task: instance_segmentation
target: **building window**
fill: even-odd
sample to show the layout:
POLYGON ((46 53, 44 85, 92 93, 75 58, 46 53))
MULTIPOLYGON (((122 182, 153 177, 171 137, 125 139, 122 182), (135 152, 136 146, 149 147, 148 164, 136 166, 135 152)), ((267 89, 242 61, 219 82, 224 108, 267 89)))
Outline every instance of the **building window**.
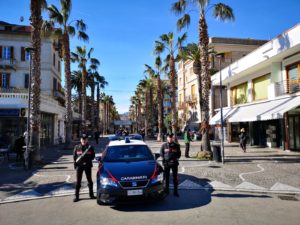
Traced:
POLYGON ((194 83, 191 87, 191 96, 192 100, 195 100, 196 98, 196 87, 194 83))
POLYGON ((30 51, 25 51, 25 61, 30 61, 30 51))
POLYGON ((11 59, 11 48, 6 46, 4 46, 2 52, 2 57, 4 60, 8 60, 11 59))
POLYGON ((287 67, 288 81, 289 93, 293 93, 299 91, 300 89, 300 64, 298 63, 287 67))
POLYGON ((55 53, 53 53, 53 66, 55 66, 55 59, 56 61, 55 53))
POLYGON ((53 91, 57 91, 57 79, 55 78, 53 78, 53 91))
POLYGON ((1 81, 0 79, 1 83, 1 87, 4 88, 8 88, 10 85, 10 74, 4 73, 2 74, 1 75, 1 81))
POLYGON ((24 87, 27 88, 29 87, 29 74, 25 74, 24 79, 24 87))
POLYGON ((253 99, 254 101, 266 99, 268 98, 268 86, 270 83, 270 74, 268 74, 257 78, 253 80, 253 90, 252 95, 253 93, 253 99))
POLYGON ((57 63, 58 65, 58 71, 61 72, 61 63, 59 59, 57 63))
POLYGON ((241 84, 232 88, 231 89, 231 101, 232 105, 247 103, 248 95, 248 84, 246 83, 242 83, 244 84, 241 84))

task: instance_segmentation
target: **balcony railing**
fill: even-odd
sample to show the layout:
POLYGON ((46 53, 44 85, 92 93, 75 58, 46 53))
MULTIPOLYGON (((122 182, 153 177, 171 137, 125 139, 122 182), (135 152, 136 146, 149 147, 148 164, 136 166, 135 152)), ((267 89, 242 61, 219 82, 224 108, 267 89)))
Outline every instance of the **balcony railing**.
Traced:
POLYGON ((280 82, 276 82, 275 85, 275 95, 278 96, 282 95, 295 93, 300 91, 300 79, 291 79, 289 80, 284 80, 280 82))
POLYGON ((0 68, 5 69, 14 69, 15 71, 17 62, 15 59, 0 59, 0 68))
POLYGON ((185 101, 188 103, 196 103, 197 101, 197 97, 193 95, 189 96, 186 96, 185 101))

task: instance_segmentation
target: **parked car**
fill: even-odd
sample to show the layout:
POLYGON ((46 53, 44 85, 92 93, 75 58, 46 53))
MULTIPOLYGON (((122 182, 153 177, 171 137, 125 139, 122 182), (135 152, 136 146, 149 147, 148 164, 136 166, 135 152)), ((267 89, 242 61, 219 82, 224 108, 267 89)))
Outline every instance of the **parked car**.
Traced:
POLYGON ((159 200, 164 198, 165 180, 164 182, 163 170, 162 166, 156 160, 159 156, 159 154, 153 154, 145 142, 128 137, 123 140, 111 140, 105 151, 103 152, 102 156, 98 158, 99 163, 96 178, 97 176, 97 200, 98 204, 112 204, 121 199, 130 199, 136 197, 150 198, 159 200))

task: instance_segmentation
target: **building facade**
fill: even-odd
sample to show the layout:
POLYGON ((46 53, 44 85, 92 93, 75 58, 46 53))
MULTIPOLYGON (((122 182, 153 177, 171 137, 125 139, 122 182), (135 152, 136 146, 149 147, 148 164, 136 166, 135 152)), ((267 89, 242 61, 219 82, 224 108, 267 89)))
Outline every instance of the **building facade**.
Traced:
MULTIPOLYGON (((195 130, 199 130, 199 125, 202 120, 201 116, 198 92, 198 88, 197 75, 193 73, 193 61, 180 61, 178 65, 178 109, 179 125, 181 129, 189 128, 195 130)), ((215 54, 210 54, 210 73, 214 74, 215 72, 220 70, 219 65, 219 61, 216 55, 218 53, 224 53, 224 58, 221 65, 221 70, 233 62, 241 58, 260 46, 267 42, 264 40, 240 39, 234 38, 227 38, 213 37, 209 39, 209 48, 214 50, 215 54)), ((215 109, 219 102, 219 86, 212 86, 212 94, 211 109, 215 109)), ((224 86, 223 89, 224 107, 227 103, 226 90, 224 86)), ((212 110, 211 115, 215 112, 212 110)))
MULTIPOLYGON (((0 113, 0 135, 1 141, 11 145, 18 136, 23 134, 26 130, 28 111, 28 98, 29 78, 30 54, 25 49, 31 45, 30 34, 30 27, 11 24, 0 22, 0 113)), ((65 127, 64 123, 65 109, 65 96, 63 88, 61 86, 61 64, 59 54, 53 41, 49 38, 42 38, 41 55, 41 103, 40 107, 41 113, 40 136, 40 146, 55 144, 65 139, 65 127)))
MULTIPOLYGON (((300 49, 300 24, 297 25, 284 32, 252 52, 221 70, 222 82, 227 88, 227 102, 228 106, 223 109, 223 119, 226 123, 228 141, 237 141, 239 132, 241 128, 245 128, 248 134, 250 145, 256 145, 274 147, 280 147, 284 149, 296 150, 300 150, 300 49)), ((220 124, 220 113, 218 112, 211 120, 211 124, 220 124)), ((212 78, 213 85, 219 85, 219 79, 220 73, 216 73, 212 78)))

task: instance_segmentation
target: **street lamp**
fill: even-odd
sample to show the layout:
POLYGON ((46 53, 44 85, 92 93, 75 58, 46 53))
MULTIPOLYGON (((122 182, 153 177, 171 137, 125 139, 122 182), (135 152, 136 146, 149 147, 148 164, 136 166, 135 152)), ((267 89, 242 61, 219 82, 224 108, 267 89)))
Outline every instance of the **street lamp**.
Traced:
POLYGON ((29 65, 29 69, 28 88, 28 106, 27 125, 27 130, 26 132, 27 134, 25 138, 26 138, 26 150, 24 154, 24 167, 27 171, 27 169, 31 169, 31 149, 29 145, 30 143, 30 117, 29 119, 30 113, 31 104, 30 100, 31 92, 31 87, 32 63, 32 51, 35 49, 31 47, 28 47, 24 49, 26 50, 24 51, 29 52, 30 56, 29 65))
POLYGON ((220 81, 219 91, 220 93, 220 112, 221 128, 221 152, 222 162, 224 165, 224 128, 223 113, 222 96, 222 81, 221 66, 221 62, 224 57, 224 53, 220 53, 215 56, 219 59, 219 63, 220 81))

